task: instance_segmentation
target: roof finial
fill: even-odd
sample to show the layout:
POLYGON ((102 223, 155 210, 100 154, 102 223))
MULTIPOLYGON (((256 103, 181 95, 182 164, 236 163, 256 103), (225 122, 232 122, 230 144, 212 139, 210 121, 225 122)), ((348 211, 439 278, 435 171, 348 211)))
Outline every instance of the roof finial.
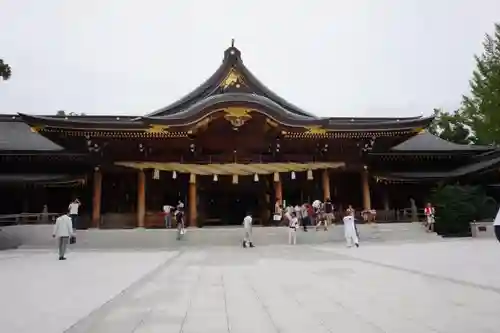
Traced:
POLYGON ((234 48, 235 39, 233 39, 235 38, 231 39, 231 47, 234 48))

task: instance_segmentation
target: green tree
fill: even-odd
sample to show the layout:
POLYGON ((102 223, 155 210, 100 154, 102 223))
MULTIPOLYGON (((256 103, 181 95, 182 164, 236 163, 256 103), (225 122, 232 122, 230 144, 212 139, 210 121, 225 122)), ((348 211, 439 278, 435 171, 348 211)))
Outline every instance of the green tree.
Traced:
POLYGON ((445 140, 459 144, 470 144, 475 142, 475 138, 469 127, 466 123, 460 111, 457 110, 451 113, 446 112, 441 109, 434 109, 434 116, 435 118, 433 122, 429 127, 429 132, 440 137, 445 140))
POLYGON ((500 144, 500 24, 495 24, 495 30, 493 34, 486 34, 483 44, 483 53, 479 56, 475 56, 476 68, 473 72, 470 82, 471 93, 467 96, 463 96, 462 104, 460 112, 462 118, 473 131, 477 139, 477 143, 486 144, 500 144))
POLYGON ((56 113, 57 116, 85 116, 86 114, 84 113, 78 114, 74 112, 71 112, 67 113, 66 111, 62 110, 58 110, 56 113))
POLYGON ((434 189, 429 199, 436 209, 436 232, 441 235, 456 236, 469 235, 469 224, 475 220, 479 221, 486 219, 490 219, 494 217, 497 209, 497 205, 495 200, 487 195, 483 188, 479 186, 463 186, 462 185, 442 185, 434 189))
POLYGON ((0 78, 4 80, 8 80, 11 76, 12 72, 11 71, 11 67, 6 63, 4 63, 3 59, 0 59, 0 78))

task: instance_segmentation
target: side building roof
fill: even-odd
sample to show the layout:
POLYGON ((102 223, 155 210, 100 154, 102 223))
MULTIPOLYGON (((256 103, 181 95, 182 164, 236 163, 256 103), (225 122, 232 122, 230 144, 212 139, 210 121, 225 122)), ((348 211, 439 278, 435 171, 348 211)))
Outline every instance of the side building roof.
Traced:
POLYGON ((496 149, 491 146, 458 144, 445 140, 426 131, 424 131, 412 137, 391 149, 394 152, 457 152, 461 151, 466 152, 483 152, 496 149))
POLYGON ((0 153, 8 151, 11 152, 58 152, 63 151, 63 148, 41 135, 31 130, 30 126, 25 123, 18 117, 10 115, 0 115, 0 153))

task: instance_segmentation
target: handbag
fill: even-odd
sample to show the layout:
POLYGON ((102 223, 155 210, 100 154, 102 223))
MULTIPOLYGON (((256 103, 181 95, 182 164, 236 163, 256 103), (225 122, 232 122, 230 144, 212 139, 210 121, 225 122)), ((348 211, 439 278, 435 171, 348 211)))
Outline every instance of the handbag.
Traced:
POLYGON ((273 220, 276 221, 281 221, 281 217, 282 219, 281 215, 277 214, 276 214, 274 215, 273 216, 273 220))
POLYGON ((75 244, 76 242, 76 237, 75 236, 71 236, 69 242, 71 244, 75 244))

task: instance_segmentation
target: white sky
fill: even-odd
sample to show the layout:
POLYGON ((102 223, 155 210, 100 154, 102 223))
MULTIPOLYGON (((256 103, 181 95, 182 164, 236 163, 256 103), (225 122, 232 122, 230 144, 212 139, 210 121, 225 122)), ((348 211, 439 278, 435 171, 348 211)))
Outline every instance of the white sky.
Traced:
POLYGON ((484 33, 492 32, 495 20, 500 20, 500 0, 312 0, 308 1, 242 0, 0 0, 0 55, 13 69, 12 80, 0 83, 0 113, 54 114, 58 110, 91 114, 127 114, 142 115, 167 105, 194 89, 216 70, 222 60, 223 52, 234 38, 246 65, 264 84, 289 101, 319 116, 407 116, 431 113, 434 107, 455 108, 468 88, 468 81, 474 66, 473 54, 481 52, 484 33))

